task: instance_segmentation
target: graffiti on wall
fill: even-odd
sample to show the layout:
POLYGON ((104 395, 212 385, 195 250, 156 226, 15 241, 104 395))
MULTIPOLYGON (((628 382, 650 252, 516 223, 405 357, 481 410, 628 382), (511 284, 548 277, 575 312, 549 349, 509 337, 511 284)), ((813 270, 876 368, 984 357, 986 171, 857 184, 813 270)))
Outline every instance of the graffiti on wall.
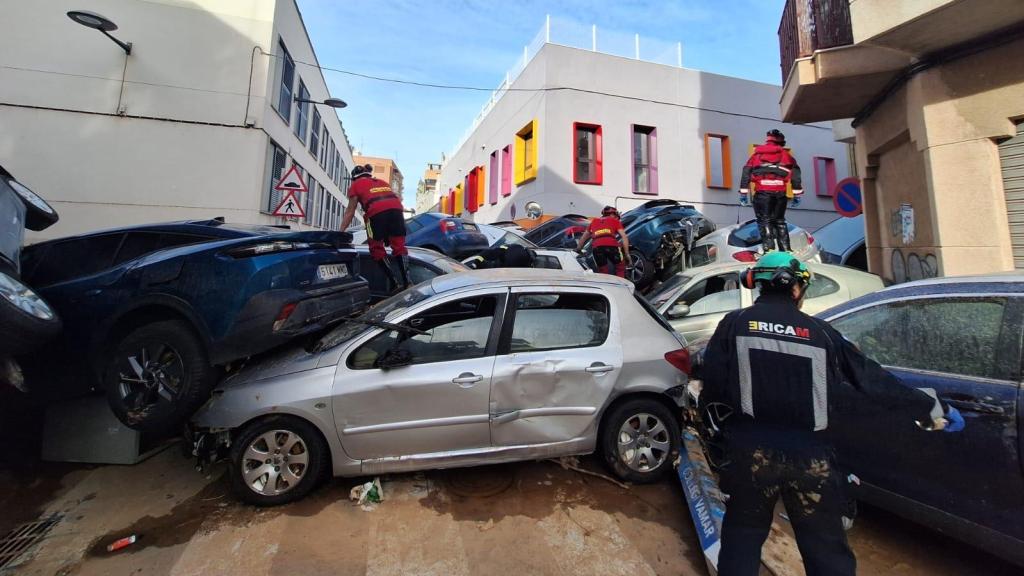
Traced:
POLYGON ((894 249, 891 258, 892 279, 894 283, 899 283, 937 277, 939 272, 938 268, 937 257, 933 254, 920 255, 916 253, 910 253, 905 256, 900 249, 894 249))

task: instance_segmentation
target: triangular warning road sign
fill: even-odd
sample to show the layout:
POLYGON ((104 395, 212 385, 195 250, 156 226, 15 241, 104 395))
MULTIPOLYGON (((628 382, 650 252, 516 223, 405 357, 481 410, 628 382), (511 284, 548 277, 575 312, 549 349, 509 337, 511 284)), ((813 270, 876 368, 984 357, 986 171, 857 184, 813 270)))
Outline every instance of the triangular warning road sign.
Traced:
POLYGON ((308 192, 307 186, 300 174, 297 165, 293 164, 291 167, 278 182, 273 189, 277 190, 299 192, 308 192))
POLYGON ((284 196, 282 200, 272 214, 277 216, 301 218, 305 216, 304 210, 297 194, 295 191, 288 191, 284 196))

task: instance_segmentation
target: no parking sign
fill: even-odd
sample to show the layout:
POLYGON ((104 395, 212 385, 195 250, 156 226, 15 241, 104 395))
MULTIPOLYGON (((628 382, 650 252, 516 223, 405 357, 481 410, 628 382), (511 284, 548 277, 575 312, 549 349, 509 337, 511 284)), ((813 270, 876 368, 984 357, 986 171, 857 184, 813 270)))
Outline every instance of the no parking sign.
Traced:
POLYGON ((845 217, 851 218, 862 214, 862 197, 860 184, 858 179, 854 177, 849 177, 837 182, 833 191, 833 201, 836 212, 845 217))

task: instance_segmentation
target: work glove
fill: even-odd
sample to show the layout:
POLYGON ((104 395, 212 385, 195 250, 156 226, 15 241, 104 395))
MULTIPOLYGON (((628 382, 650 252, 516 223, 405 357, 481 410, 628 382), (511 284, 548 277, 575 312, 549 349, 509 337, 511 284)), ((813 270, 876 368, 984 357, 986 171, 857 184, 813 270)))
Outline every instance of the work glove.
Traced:
POLYGON ((944 416, 947 422, 946 426, 943 429, 944 432, 959 432, 965 429, 966 424, 960 412, 954 406, 949 406, 947 412, 944 416))
POLYGON ((745 207, 750 207, 750 202, 749 195, 741 192, 739 194, 739 205, 745 207))
POLYGON ((801 196, 794 196, 791 202, 791 207, 795 208, 799 206, 802 200, 801 196))

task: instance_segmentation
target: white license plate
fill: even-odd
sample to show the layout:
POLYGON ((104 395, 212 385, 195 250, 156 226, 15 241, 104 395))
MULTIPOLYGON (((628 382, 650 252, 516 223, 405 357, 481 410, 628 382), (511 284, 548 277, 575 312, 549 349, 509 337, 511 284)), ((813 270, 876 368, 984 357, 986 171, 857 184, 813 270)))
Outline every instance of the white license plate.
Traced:
POLYGON ((317 275, 319 280, 331 280, 344 277, 348 275, 348 269, 346 264, 332 264, 328 265, 322 265, 318 266, 317 275))

